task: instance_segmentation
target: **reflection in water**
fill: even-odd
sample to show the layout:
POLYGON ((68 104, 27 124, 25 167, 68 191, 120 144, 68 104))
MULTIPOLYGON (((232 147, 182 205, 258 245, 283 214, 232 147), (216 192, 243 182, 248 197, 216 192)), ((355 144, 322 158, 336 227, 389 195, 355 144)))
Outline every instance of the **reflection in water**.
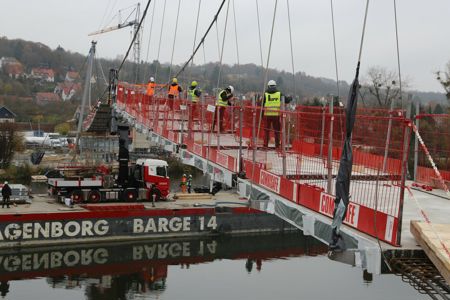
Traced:
POLYGON ((332 257, 340 262, 331 261, 326 254, 328 247, 311 237, 298 232, 287 234, 208 238, 164 241, 142 241, 138 242, 90 245, 72 245, 63 247, 25 248, 18 250, 0 250, 0 292, 6 300, 43 299, 49 300, 58 299, 195 299, 332 299, 405 299, 430 299, 428 295, 422 295, 393 274, 374 275, 341 262, 355 263, 351 253, 343 253, 332 257))
POLYGON ((4 250, 0 251, 0 285, 2 297, 10 291, 9 282, 13 280, 22 280, 40 277, 47 277, 48 285, 55 289, 63 289, 84 288, 87 299, 130 299, 137 295, 159 295, 165 292, 168 279, 168 267, 176 265, 188 269, 191 265, 211 262, 218 259, 241 260, 245 266, 245 270, 250 273, 255 271, 261 272, 264 261, 273 259, 307 255, 312 256, 327 253, 327 247, 311 237, 307 237, 298 232, 287 234, 208 238, 189 240, 161 241, 153 241, 129 243, 104 244, 97 246, 88 245, 84 246, 72 246, 65 248, 49 248, 23 249, 17 252, 13 252, 4 250))

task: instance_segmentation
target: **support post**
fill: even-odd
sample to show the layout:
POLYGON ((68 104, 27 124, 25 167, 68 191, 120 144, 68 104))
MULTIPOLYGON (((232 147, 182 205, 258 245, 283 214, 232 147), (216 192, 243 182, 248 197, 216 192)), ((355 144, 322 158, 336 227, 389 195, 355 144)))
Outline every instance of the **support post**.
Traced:
POLYGON ((325 132, 325 120, 326 106, 326 102, 323 97, 322 100, 323 100, 322 111, 322 115, 321 132, 321 137, 320 150, 320 154, 319 156, 322 160, 323 156, 324 136, 325 132))
MULTIPOLYGON (((418 160, 418 156, 419 142, 417 136, 415 136, 414 151, 414 181, 417 181, 417 176, 418 160)), ((420 121, 417 117, 420 113, 420 106, 419 101, 416 101, 415 104, 415 114, 416 118, 415 119, 415 124, 418 131, 419 131, 419 125, 420 121)))
POLYGON ((239 156, 238 163, 238 170, 239 174, 243 174, 243 152, 242 148, 243 138, 243 100, 241 99, 239 107, 239 149, 238 158, 239 156))
MULTIPOLYGON (((407 176, 408 170, 408 154, 410 134, 410 130, 409 126, 404 126, 404 141, 403 145, 402 164, 401 180, 400 187, 399 209, 398 210, 398 222, 397 235, 396 244, 401 246, 402 218, 403 220, 403 207, 405 191, 405 184, 407 176)), ((406 102, 407 111, 406 114, 406 119, 410 121, 411 115, 411 102, 409 98, 406 102)))
POLYGON ((180 108, 181 122, 181 126, 179 142, 182 147, 184 140, 184 125, 185 113, 187 106, 184 104, 182 99, 180 99, 180 108))
POLYGON ((392 125, 392 121, 393 115, 392 115, 394 108, 395 103, 395 99, 392 99, 391 101, 389 114, 390 114, 389 118, 387 136, 386 135, 385 149, 383 163, 382 173, 385 174, 387 165, 387 161, 389 149, 389 147, 391 139, 392 125))
POLYGON ((334 112, 334 99, 333 95, 330 100, 329 108, 330 118, 329 140, 328 147, 327 168, 328 168, 327 183, 327 192, 328 194, 332 194, 332 187, 333 175, 332 173, 333 169, 332 162, 333 140, 333 134, 334 112))
POLYGON ((281 111, 282 125, 281 129, 282 133, 281 138, 282 158, 282 172, 284 177, 286 177, 287 172, 286 167, 286 121, 285 102, 285 97, 283 96, 281 100, 281 111))
MULTIPOLYGON (((253 148, 252 159, 253 163, 256 162, 257 143, 257 139, 256 135, 258 130, 258 128, 256 128, 256 113, 257 115, 256 106, 256 96, 255 96, 252 101, 252 143, 253 148)), ((254 174, 251 174, 252 177, 250 178, 253 178, 254 174)))
POLYGON ((220 151, 220 138, 221 132, 220 128, 221 124, 220 120, 221 118, 221 106, 216 106, 217 114, 217 118, 216 122, 217 128, 217 151, 220 151))

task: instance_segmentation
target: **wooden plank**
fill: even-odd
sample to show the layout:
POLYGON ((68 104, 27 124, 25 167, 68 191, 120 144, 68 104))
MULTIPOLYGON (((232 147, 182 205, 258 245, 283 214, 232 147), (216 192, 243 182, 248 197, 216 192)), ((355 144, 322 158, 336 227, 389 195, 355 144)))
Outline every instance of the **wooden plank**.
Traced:
POLYGON ((186 193, 178 193, 174 194, 173 198, 179 200, 210 200, 212 199, 212 195, 211 194, 201 193, 190 193, 192 194, 186 193))
POLYGON ((410 230, 416 240, 439 271, 446 281, 450 284, 450 259, 440 242, 434 231, 438 233, 448 250, 450 247, 450 224, 433 224, 433 230, 430 225, 426 223, 412 220, 410 226, 410 230))

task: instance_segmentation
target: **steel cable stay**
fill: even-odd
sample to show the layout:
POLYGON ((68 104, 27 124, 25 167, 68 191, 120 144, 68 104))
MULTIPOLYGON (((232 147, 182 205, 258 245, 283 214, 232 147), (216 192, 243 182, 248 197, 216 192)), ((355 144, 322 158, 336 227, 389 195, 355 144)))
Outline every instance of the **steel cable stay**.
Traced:
MULTIPOLYGON (((149 64, 150 67, 150 64, 148 61, 150 50, 150 46, 152 37, 153 27, 155 15, 156 4, 156 0, 154 0, 153 8, 152 11, 152 15, 150 23, 150 29, 148 42, 147 47, 146 57, 145 61, 149 64)), ((149 76, 150 75, 148 70, 144 70, 144 75, 143 79, 146 80, 148 80, 149 76)))
POLYGON ((158 66, 160 63, 159 61, 160 55, 161 46, 163 33, 164 24, 166 8, 166 4, 167 0, 164 0, 163 8, 163 12, 162 17, 160 34, 159 39, 157 55, 157 62, 155 65, 155 70, 154 74, 155 82, 157 81, 158 69, 159 69, 158 66))
MULTIPOLYGON (((239 113, 238 117, 239 123, 239 139, 238 144, 239 142, 238 159, 238 170, 241 175, 243 171, 243 153, 242 149, 243 137, 243 99, 239 99, 239 108, 238 113, 239 113)), ((240 76, 241 71, 240 64, 239 45, 238 41, 237 22, 235 10, 235 0, 233 0, 233 18, 235 38, 236 51, 237 67, 238 81, 239 85, 241 81, 241 74, 240 76)), ((233 125, 236 120, 232 119, 233 125)), ((242 87, 237 85, 238 88, 242 87)), ((232 130, 235 128, 232 126, 232 130)))
POLYGON ((256 1, 256 10, 258 33, 258 41, 259 43, 260 57, 261 66, 263 69, 264 65, 263 57, 262 46, 261 32, 260 25, 260 20, 259 7, 258 0, 254 0, 256 1))
POLYGON ((224 27, 222 40, 221 49, 219 53, 219 71, 216 88, 217 88, 218 91, 221 85, 221 78, 223 66, 223 57, 225 44, 226 36, 228 21, 229 12, 230 0, 228 0, 226 14, 224 27))
POLYGON ((293 87, 293 96, 296 97, 296 89, 295 70, 294 57, 293 44, 292 35, 291 24, 290 7, 289 0, 286 0, 287 7, 288 25, 289 33, 290 51, 291 59, 292 77, 293 83, 292 81, 293 87))
MULTIPOLYGON (((275 24, 276 14, 277 10, 278 0, 276 0, 274 6, 274 11, 273 13, 271 29, 269 42, 267 58, 264 76, 262 93, 261 94, 263 98, 264 96, 266 84, 268 78, 269 66, 273 36, 275 24)), ((254 134, 253 141, 253 146, 252 169, 252 177, 254 176, 256 161, 256 152, 258 147, 257 144, 257 140, 259 139, 261 123, 263 114, 262 105, 260 109, 258 124, 256 137, 254 134)), ((249 201, 251 201, 253 194, 253 179, 250 182, 250 192, 249 201)))
POLYGON ((138 35, 140 29, 145 18, 149 7, 152 1, 153 0, 148 0, 144 12, 136 30, 134 34, 133 38, 125 55, 117 71, 117 73, 119 73, 125 62, 138 35))
MULTIPOLYGON (((339 102, 340 100, 340 95, 339 78, 338 57, 337 52, 336 35, 335 26, 334 9, 333 0, 330 0, 330 6, 331 20, 332 30, 333 46, 334 62, 335 68, 336 84, 337 98, 339 102)), ((339 115, 339 120, 341 136, 341 143, 345 142, 344 141, 344 137, 342 119, 342 114, 339 115)), ((331 104, 334 105, 334 99, 330 99, 333 103, 331 104)), ((325 113, 325 107, 324 109, 323 107, 324 111, 325 113)))
MULTIPOLYGON (((196 17, 196 22, 194 34, 194 38, 192 50, 193 52, 195 49, 195 47, 197 39, 198 28, 199 20, 201 5, 201 0, 199 0, 198 3, 198 5, 196 17)), ((191 76, 192 74, 192 69, 194 64, 194 60, 192 60, 191 63, 191 69, 189 69, 188 74, 188 87, 190 83, 192 78, 191 76)))
MULTIPOLYGON (((210 129, 210 133, 208 136, 208 145, 207 150, 208 148, 207 154, 208 158, 211 151, 211 138, 213 134, 214 128, 214 123, 217 127, 217 137, 216 139, 217 151, 220 151, 220 126, 221 126, 219 117, 220 111, 216 105, 212 119, 212 125, 210 129), (217 121, 216 118, 217 114, 218 116, 217 121)), ((222 46, 221 50, 219 47, 219 71, 217 81, 216 90, 217 94, 216 97, 219 98, 220 88, 220 80, 222 68, 222 62, 225 42, 226 34, 228 19, 229 12, 230 0, 228 0, 223 34, 222 46)), ((218 34, 218 26, 216 21, 216 29, 218 34)), ((217 35, 218 42, 219 41, 219 36, 217 35)), ((215 172, 214 174, 213 176, 215 176, 215 172)))
POLYGON ((174 37, 172 46, 172 50, 170 63, 169 70, 169 76, 168 81, 170 81, 172 73, 173 64, 173 60, 175 49, 177 34, 178 28, 179 14, 180 10, 181 0, 178 0, 178 3, 177 12, 175 26, 174 37))
POLYGON ((176 74, 174 77, 177 77, 182 73, 192 60, 199 49, 204 43, 206 37, 209 33, 212 27, 217 21, 219 15, 224 5, 226 0, 222 0, 221 4, 218 9, 218 10, 215 15, 209 26, 204 34, 202 38, 197 46, 194 51, 189 58, 182 67, 176 74))

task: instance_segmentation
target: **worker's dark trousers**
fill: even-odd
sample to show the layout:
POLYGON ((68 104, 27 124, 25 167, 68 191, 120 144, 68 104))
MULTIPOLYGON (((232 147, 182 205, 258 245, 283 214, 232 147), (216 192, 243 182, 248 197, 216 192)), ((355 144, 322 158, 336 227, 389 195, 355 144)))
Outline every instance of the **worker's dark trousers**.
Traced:
POLYGON ((278 116, 264 116, 265 126, 264 131, 265 129, 264 142, 264 147, 268 147, 268 146, 270 135, 271 128, 273 129, 275 137, 275 146, 277 149, 280 145, 280 130, 281 126, 280 121, 280 117, 278 116))
POLYGON ((170 110, 173 110, 174 105, 175 97, 171 95, 169 95, 168 98, 167 103, 170 110))
POLYGON ((5 204, 6 205, 8 209, 10 206, 10 196, 3 196, 2 208, 4 208, 5 204))
POLYGON ((226 107, 224 106, 216 106, 214 121, 213 126, 213 132, 217 123, 217 121, 219 117, 220 126, 219 130, 221 131, 219 132, 224 132, 224 119, 226 107), (219 113, 220 110, 220 115, 219 113), (221 116, 218 116, 219 115, 221 116))

